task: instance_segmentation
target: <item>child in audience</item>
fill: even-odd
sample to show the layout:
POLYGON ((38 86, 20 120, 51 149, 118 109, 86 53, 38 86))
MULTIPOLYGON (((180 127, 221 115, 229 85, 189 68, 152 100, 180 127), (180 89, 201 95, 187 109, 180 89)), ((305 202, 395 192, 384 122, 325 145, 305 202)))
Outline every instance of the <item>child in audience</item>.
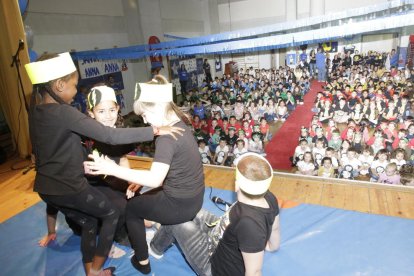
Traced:
POLYGON ((400 183, 400 175, 398 174, 397 165, 394 163, 389 163, 386 167, 384 172, 380 173, 379 176, 378 183, 391 184, 395 185, 399 185, 400 183))
POLYGON ((321 166, 319 166, 318 171, 318 176, 320 176, 326 178, 334 178, 335 176, 335 170, 332 164, 332 161, 330 157, 324 157, 321 162, 321 166))
POLYGON ((226 165, 227 157, 228 159, 229 148, 227 145, 227 143, 225 137, 221 137, 219 141, 219 145, 216 148, 214 158, 214 163, 217 165, 226 165))
POLYGON ((265 114, 264 115, 268 123, 272 122, 276 120, 275 106, 274 105, 273 99, 269 99, 268 102, 265 114))
POLYGON ((248 152, 246 148, 245 149, 245 144, 244 140, 240 139, 238 139, 236 143, 236 147, 233 151, 233 166, 235 165, 234 160, 235 160, 240 156, 248 152))
POLYGON ((234 109, 234 113, 236 120, 240 120, 242 119, 244 114, 244 110, 245 108, 242 100, 237 100, 234 109))
POLYGON ((332 139, 328 142, 328 146, 332 148, 336 151, 339 151, 341 147, 342 143, 342 139, 341 139, 339 130, 337 129, 336 129, 332 131, 332 139))
POLYGON ((340 172, 342 172, 345 168, 348 164, 349 165, 352 167, 352 171, 351 172, 352 178, 356 178, 359 174, 360 169, 362 164, 361 165, 361 161, 357 158, 357 154, 355 149, 352 147, 348 149, 346 156, 345 156, 341 159, 341 163, 340 172))
POLYGON ((245 136, 247 139, 251 139, 253 130, 249 122, 247 121, 243 121, 242 126, 242 130, 244 130, 245 136))
POLYGON ((338 160, 336 156, 336 152, 333 148, 329 147, 328 147, 325 152, 325 157, 329 157, 331 160, 332 165, 335 171, 336 170, 339 168, 339 164, 338 160))
POLYGON ((328 123, 331 118, 332 120, 334 111, 331 105, 331 103, 330 99, 326 99, 323 101, 323 105, 319 113, 319 121, 322 123, 328 123))
POLYGON ((306 127, 302 126, 300 131, 299 142, 302 139, 304 139, 308 141, 308 144, 311 144, 312 142, 312 138, 309 134, 308 129, 306 127))
POLYGON ((303 160, 300 160, 297 164, 298 171, 296 172, 297 174, 308 175, 315 175, 315 166, 314 161, 312 157, 312 153, 308 151, 309 152, 305 152, 303 156, 303 160))
POLYGON ((405 186, 414 186, 414 168, 412 165, 406 164, 407 165, 403 165, 400 170, 400 183, 405 186))
POLYGON ((209 149, 210 148, 206 146, 206 142, 203 140, 198 140, 198 148, 201 158, 203 164, 210 164, 212 159, 211 153, 209 149))
POLYGON ((238 136, 236 134, 236 129, 233 127, 229 127, 228 130, 228 135, 226 135, 227 143, 227 144, 229 147, 230 152, 232 152, 232 150, 235 146, 237 139, 238 141, 238 136))
POLYGON ((281 100, 283 101, 280 101, 278 106, 276 107, 275 118, 277 120, 279 120, 283 122, 286 120, 289 114, 286 105, 285 101, 281 100))
POLYGON ((352 146, 356 151, 359 155, 361 153, 364 146, 365 145, 363 140, 362 133, 363 132, 358 131, 354 134, 354 138, 352 142, 352 146))
POLYGON ((368 146, 364 146, 361 153, 358 158, 361 162, 361 165, 360 174, 364 176, 368 175, 371 165, 374 160, 374 157, 372 148, 368 146))
POLYGON ((347 153, 349 149, 352 145, 350 141, 348 140, 344 140, 341 145, 341 147, 338 153, 338 158, 341 163, 342 158, 346 157, 347 153))
POLYGON ((392 156, 395 156, 389 161, 396 164, 397 166, 397 170, 399 171, 401 167, 407 163, 405 159, 405 151, 403 149, 399 148, 398 148, 393 152, 392 156))
POLYGON ((215 127, 215 131, 214 133, 209 140, 209 147, 211 152, 215 152, 216 148, 218 145, 220 141, 221 135, 222 133, 220 125, 215 127))
POLYGON ((295 167, 299 161, 303 160, 303 157, 306 152, 311 152, 311 150, 306 139, 302 139, 299 141, 299 145, 295 148, 295 150, 292 162, 295 167))
POLYGON ((321 164, 321 160, 325 157, 325 153, 326 147, 324 143, 324 140, 320 138, 319 138, 316 140, 315 147, 313 147, 312 152, 313 158, 318 166, 322 165, 321 164))
POLYGON ((333 130, 338 129, 338 131, 339 131, 338 127, 336 123, 333 119, 329 119, 328 124, 328 125, 325 130, 325 136, 328 140, 329 141, 331 140, 332 136, 332 134, 333 130))
POLYGON ((324 143, 324 146, 327 146, 328 144, 328 142, 326 138, 323 133, 323 128, 321 127, 317 127, 315 130, 315 135, 312 139, 312 143, 314 147, 316 143, 317 138, 318 139, 322 139, 324 143))
POLYGON ((254 132, 251 139, 249 139, 249 143, 248 150, 250 152, 254 152, 265 156, 263 143, 262 139, 262 136, 260 132, 254 132))
POLYGON ((382 131, 383 130, 378 129, 374 131, 374 136, 369 139, 366 144, 370 146, 373 150, 375 156, 381 149, 385 149, 385 136, 382 131))
POLYGON ((388 158, 388 153, 386 149, 382 149, 377 152, 377 153, 374 160, 371 165, 370 170, 371 182, 377 182, 379 178, 379 174, 385 171, 386 166, 389 164, 388 158))
POLYGON ((243 140, 244 142, 244 146, 247 151, 248 149, 248 147, 249 143, 247 137, 246 138, 245 133, 243 129, 241 129, 238 131, 238 135, 239 139, 243 140))

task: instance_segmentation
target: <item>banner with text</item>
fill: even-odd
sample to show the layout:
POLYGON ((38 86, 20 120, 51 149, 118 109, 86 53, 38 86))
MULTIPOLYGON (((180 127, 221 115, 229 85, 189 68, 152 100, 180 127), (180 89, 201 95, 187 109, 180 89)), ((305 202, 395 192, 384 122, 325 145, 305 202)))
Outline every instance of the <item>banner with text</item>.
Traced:
POLYGON ((83 59, 78 61, 79 70, 81 79, 92 78, 124 71, 128 70, 125 60, 109 60, 87 59, 83 59))

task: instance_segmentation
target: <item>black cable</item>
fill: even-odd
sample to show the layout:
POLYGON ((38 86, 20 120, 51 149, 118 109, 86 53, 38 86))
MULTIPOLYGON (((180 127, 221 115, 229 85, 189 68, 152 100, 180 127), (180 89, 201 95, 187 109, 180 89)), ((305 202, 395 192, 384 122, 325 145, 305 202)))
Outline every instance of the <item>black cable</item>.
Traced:
POLYGON ((212 200, 212 188, 210 185, 209 199, 210 197, 210 199, 218 209, 224 212, 226 212, 226 210, 225 210, 220 207, 219 206, 216 202, 212 200))

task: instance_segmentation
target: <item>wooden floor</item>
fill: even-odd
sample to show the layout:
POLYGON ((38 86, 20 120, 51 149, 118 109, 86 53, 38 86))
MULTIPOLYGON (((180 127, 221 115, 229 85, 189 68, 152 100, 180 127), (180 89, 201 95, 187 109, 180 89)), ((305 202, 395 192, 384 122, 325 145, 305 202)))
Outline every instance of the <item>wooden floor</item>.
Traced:
MULTIPOLYGON (((286 173, 276 172, 270 189, 279 199, 295 201, 299 203, 309 203, 355 211, 414 219, 414 188, 401 186, 384 185, 353 181, 344 181, 337 179, 326 180, 316 177, 303 177, 286 173)), ((23 167, 28 164, 28 161, 15 158, 0 166, 0 223, 32 206, 41 200, 32 190, 35 173, 32 169, 26 174, 22 174, 23 169, 8 171, 11 165, 18 167, 23 167)), ((211 166, 205 166, 204 170, 206 186, 210 186, 221 189, 234 190, 234 170, 230 168, 211 166)), ((130 160, 132 168, 150 168, 151 160, 141 158, 135 158, 130 160)))

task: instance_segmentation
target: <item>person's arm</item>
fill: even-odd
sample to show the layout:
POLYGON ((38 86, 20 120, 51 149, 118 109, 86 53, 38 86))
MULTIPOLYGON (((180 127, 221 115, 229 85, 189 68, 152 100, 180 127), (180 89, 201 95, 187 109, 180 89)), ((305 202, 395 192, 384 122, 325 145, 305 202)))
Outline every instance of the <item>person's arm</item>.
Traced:
POLYGON ((269 239, 266 245, 266 246, 265 250, 271 252, 276 251, 279 249, 280 245, 280 230, 279 225, 280 227, 280 222, 279 215, 277 215, 272 226, 272 231, 269 239))
POLYGON ((241 251, 244 263, 245 269, 245 276, 261 276, 262 274, 262 268, 264 256, 264 251, 262 251, 254 253, 248 253, 241 251))
POLYGON ((182 136, 184 129, 175 127, 163 127, 159 128, 155 127, 125 128, 113 128, 105 126, 98 122, 96 120, 81 113, 68 106, 68 110, 61 110, 64 112, 65 122, 70 130, 81 135, 112 145, 123 144, 128 144, 136 142, 152 141, 156 135, 171 135, 176 139, 177 134, 182 136))
POLYGON ((138 170, 126 168, 118 165, 114 162, 107 158, 102 158, 97 156, 89 155, 94 161, 85 161, 84 163, 86 167, 90 170, 89 174, 94 175, 111 175, 124 180, 135 183, 139 180, 139 184, 149 187, 157 187, 161 186, 169 170, 170 165, 163 163, 157 162, 153 162, 151 166, 150 170, 138 170))

